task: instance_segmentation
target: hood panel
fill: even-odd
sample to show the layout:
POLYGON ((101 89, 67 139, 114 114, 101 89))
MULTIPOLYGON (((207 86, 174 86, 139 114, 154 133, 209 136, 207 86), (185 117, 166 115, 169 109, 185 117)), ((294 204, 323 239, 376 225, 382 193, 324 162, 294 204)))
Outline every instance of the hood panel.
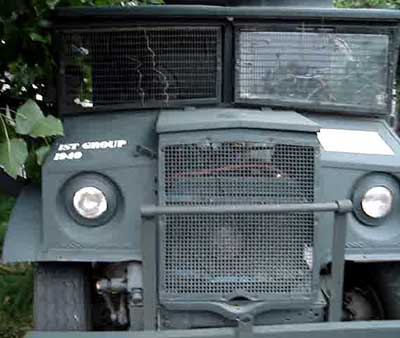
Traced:
POLYGON ((318 124, 300 114, 293 111, 275 110, 259 110, 224 108, 211 108, 207 109, 201 109, 179 110, 162 111, 159 116, 157 124, 157 133, 189 131, 198 130, 233 129, 239 128, 246 129, 259 129, 285 131, 316 132, 320 130, 318 124))

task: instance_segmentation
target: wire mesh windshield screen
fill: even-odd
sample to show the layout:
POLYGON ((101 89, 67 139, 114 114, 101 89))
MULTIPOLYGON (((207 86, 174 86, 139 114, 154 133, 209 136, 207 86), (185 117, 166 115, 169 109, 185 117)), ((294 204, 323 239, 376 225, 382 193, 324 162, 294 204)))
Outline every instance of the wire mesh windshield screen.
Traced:
POLYGON ((391 101, 388 95, 389 89, 389 36, 382 34, 360 34, 313 32, 267 31, 240 29, 237 36, 238 44, 236 65, 236 101, 248 102, 255 101, 278 105, 289 105, 295 107, 304 107, 327 108, 331 110, 336 110, 381 113, 388 112, 391 101))
MULTIPOLYGON (((293 300, 311 298, 313 291, 313 280, 314 212, 306 213, 266 214, 174 215, 166 216, 161 219, 160 242, 160 299, 165 300, 219 300, 243 297, 281 301, 289 296, 293 300)), ((160 153, 160 204, 170 206, 197 206, 286 203, 310 203, 314 201, 316 145, 268 143, 257 141, 195 142, 184 144, 164 143, 161 138, 160 153)))
POLYGON ((157 26, 143 26, 126 30, 105 31, 101 30, 83 31, 67 31, 62 34, 63 48, 61 58, 61 69, 64 79, 62 89, 63 103, 68 109, 80 110, 120 104, 141 107, 151 107, 172 106, 180 102, 214 102, 218 97, 220 62, 219 57, 220 31, 218 27, 157 26))

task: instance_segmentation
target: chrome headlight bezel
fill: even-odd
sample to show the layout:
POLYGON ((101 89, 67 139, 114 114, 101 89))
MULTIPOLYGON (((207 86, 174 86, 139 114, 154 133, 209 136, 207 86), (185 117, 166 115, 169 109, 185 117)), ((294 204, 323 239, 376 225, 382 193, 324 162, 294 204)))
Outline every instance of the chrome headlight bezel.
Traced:
POLYGON ((110 219, 114 216, 117 209, 119 194, 116 185, 109 179, 101 174, 93 173, 83 173, 75 176, 68 180, 64 186, 63 192, 64 204, 70 216, 80 225, 91 227, 95 227, 103 225, 110 221, 110 219), (103 209, 101 213, 95 217, 84 217, 77 209, 76 205, 77 193, 84 191, 91 188, 94 191, 99 191, 103 195, 106 202, 106 208, 103 204, 102 209, 103 209))

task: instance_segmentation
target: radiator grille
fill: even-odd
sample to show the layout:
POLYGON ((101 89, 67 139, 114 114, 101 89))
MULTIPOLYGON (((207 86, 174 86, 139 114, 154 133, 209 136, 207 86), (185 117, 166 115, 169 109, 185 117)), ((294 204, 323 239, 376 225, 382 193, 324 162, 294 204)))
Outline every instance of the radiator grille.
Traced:
POLYGON ((236 100, 240 101, 255 100, 267 101, 276 104, 301 104, 306 105, 355 108, 367 111, 385 111, 389 103, 388 88, 389 35, 304 32, 247 31, 243 28, 238 35, 237 70, 237 83, 236 100))
POLYGON ((153 27, 144 26, 122 31, 64 32, 62 36, 64 48, 62 57, 64 68, 64 103, 75 108, 90 108, 104 105, 127 104, 135 105, 139 107, 168 106, 187 100, 214 100, 218 97, 219 65, 219 47, 220 41, 219 28, 213 27, 187 27, 163 26, 153 27))
MULTIPOLYGON (((162 291, 167 298, 203 297, 209 299, 218 299, 240 293, 260 299, 287 296, 304 296, 312 293, 312 254, 314 227, 314 213, 292 213, 288 214, 262 214, 170 216, 163 217, 163 229, 161 239, 162 291)), ((219 143, 162 145, 160 152, 161 174, 161 203, 169 206, 184 205, 264 204, 314 201, 315 149, 311 146, 249 142, 221 142, 219 143)))

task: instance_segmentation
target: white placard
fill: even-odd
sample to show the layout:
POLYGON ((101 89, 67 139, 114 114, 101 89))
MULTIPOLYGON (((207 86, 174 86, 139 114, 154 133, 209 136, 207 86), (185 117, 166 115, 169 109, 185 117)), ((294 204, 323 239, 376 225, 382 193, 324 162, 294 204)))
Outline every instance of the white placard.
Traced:
POLYGON ((388 155, 394 155, 394 153, 390 146, 382 139, 378 132, 372 131, 355 130, 335 129, 328 129, 322 128, 318 134, 318 138, 324 150, 330 152, 356 153, 361 154, 388 155))

